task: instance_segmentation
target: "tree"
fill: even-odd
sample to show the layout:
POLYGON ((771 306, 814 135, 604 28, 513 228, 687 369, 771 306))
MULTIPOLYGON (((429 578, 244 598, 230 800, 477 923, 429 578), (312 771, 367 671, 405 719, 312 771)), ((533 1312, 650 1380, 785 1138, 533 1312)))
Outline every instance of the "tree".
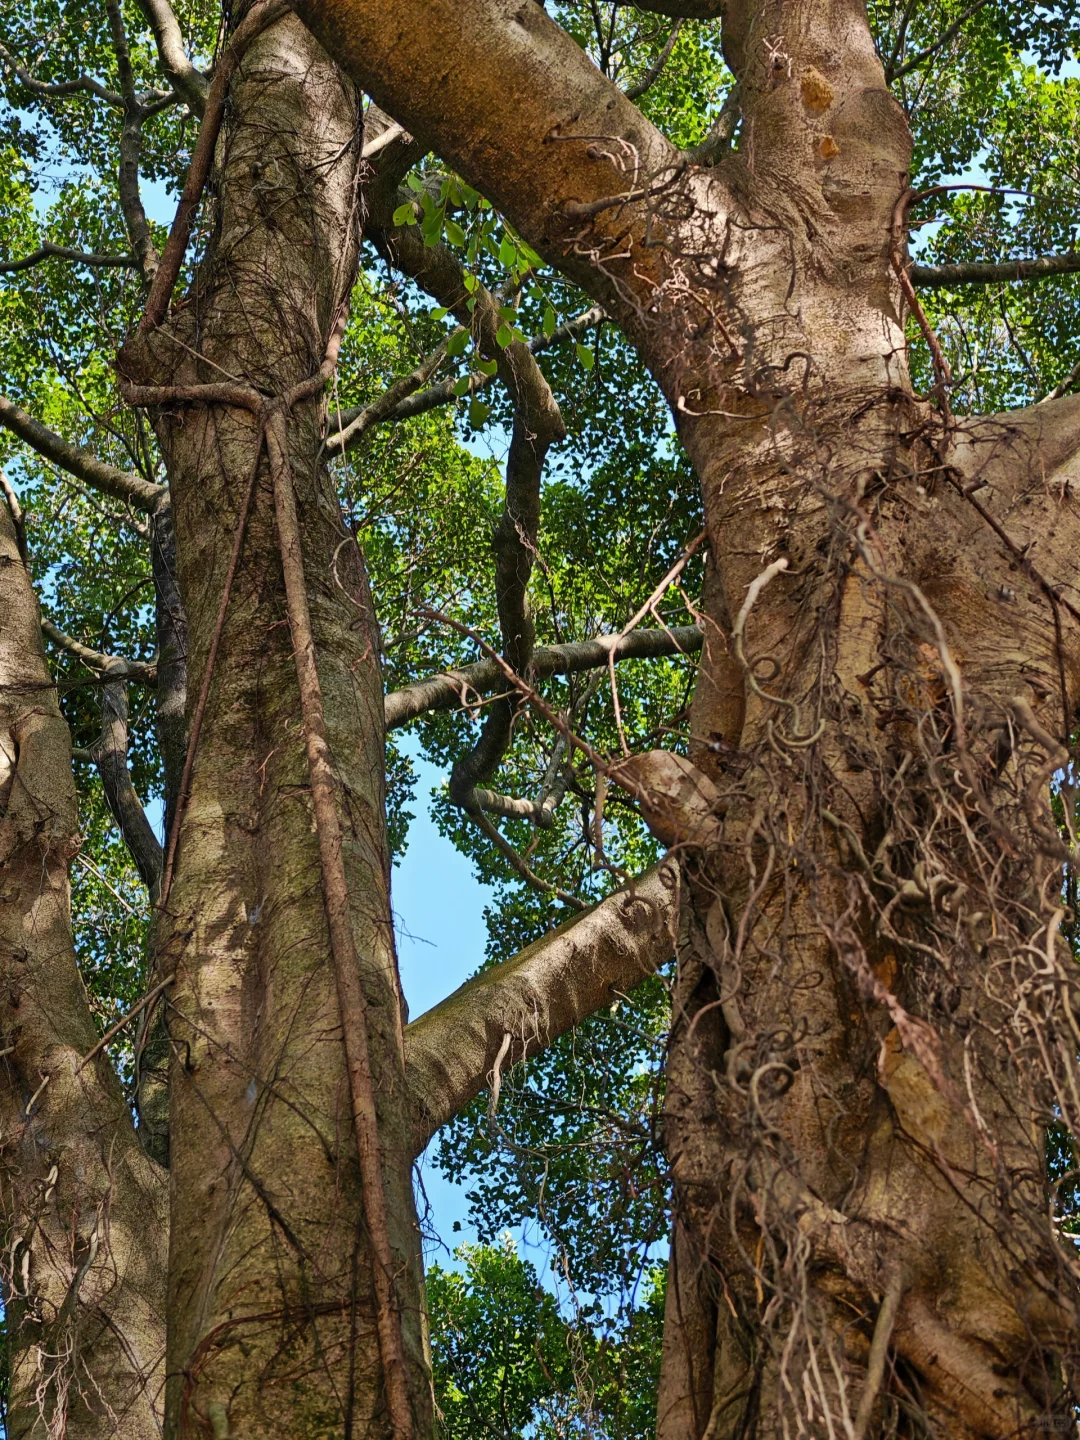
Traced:
MULTIPOLYGON (((76 42, 65 10, 9 19, 3 54, 13 100, 50 107, 47 128, 11 116, 13 156, 61 150, 117 177, 111 214, 71 179, 63 224, 106 250, 45 240, 7 264, 19 276, 69 261, 90 275, 94 329, 53 359, 83 409, 50 417, 0 401, 0 422, 36 455, 123 507, 126 530, 150 549, 157 657, 120 657, 38 617, 27 560, 45 597, 63 594, 11 487, 3 527, 3 888, 5 1205, 12 1434, 155 1434, 198 1435, 428 1434, 434 1427, 412 1160, 485 1087, 495 1115, 505 1075, 677 955, 661 1122, 673 1221, 657 1417, 660 1437, 813 1434, 1005 1437, 1068 1422, 1076 1407, 1076 1257, 1061 1231, 1080 1107, 1069 910, 1076 649, 1073 373, 1040 404, 982 415, 976 361, 959 396, 945 351, 967 348, 983 301, 966 291, 927 312, 916 291, 1067 276, 1079 268, 1067 223, 1036 195, 1018 231, 1066 247, 1017 260, 970 258, 1011 231, 997 201, 953 202, 937 266, 909 263, 908 216, 937 190, 911 190, 913 125, 924 175, 997 132, 1003 187, 1031 161, 1001 139, 1010 105, 1071 184, 1064 134, 1073 93, 1022 69, 1025 45, 1053 65, 1078 42, 1068 6, 1031 18, 1001 6, 658 0, 626 13, 521 0, 343 0, 253 7, 225 18, 143 0, 136 15, 108 0, 76 42), (630 413, 645 413, 638 363, 659 385, 700 485, 705 533, 652 552, 605 619, 622 639, 537 646, 544 583, 557 628, 574 591, 543 554, 541 475, 568 422, 538 361, 603 322, 617 330, 630 413), (447 823, 548 908, 505 922, 540 938, 407 1024, 392 939, 384 727, 423 715, 432 748, 454 753, 447 823), (86 750, 154 906, 128 1079, 137 1125, 95 1029, 68 925, 68 865, 79 848, 69 738, 46 667, 42 635, 101 691, 100 736, 86 750), (378 427, 467 396, 474 428, 492 413, 501 404, 511 440, 493 534, 494 647, 468 565, 477 527, 438 517, 453 564, 432 566, 398 515, 382 530, 378 427), (363 364, 392 348, 357 283, 361 238, 439 307, 423 320, 430 343, 382 393, 364 395, 363 364), (155 678, 165 853, 139 806, 125 690, 155 678), (700 651, 691 704, 680 717, 676 678, 617 681, 622 659, 700 651), (145 216, 139 174, 185 186, 168 244, 145 216), (413 633, 391 652, 412 682, 384 696, 379 634, 399 602, 413 633), (472 747, 448 740, 441 712, 489 694, 472 747), (544 777, 538 801, 487 788, 532 766, 544 777), (693 77, 708 72, 722 100, 706 129, 693 77), (370 472, 358 482, 327 462, 356 446, 370 472), (906 325, 919 341, 926 399, 911 382, 906 325), (553 302, 575 285, 587 298, 561 325, 553 302), (452 637, 431 669, 416 665, 433 633, 452 637), (667 856, 630 879, 649 851, 637 813, 667 856), (196 220, 199 256, 172 304, 196 220), (581 915, 551 930, 552 900, 581 915), (580 44, 591 13, 599 66, 580 44), (190 156, 184 111, 202 118, 190 156)), ((10 236, 30 236, 33 207, 12 181, 10 236)), ((477 473, 444 434, 437 470, 477 473)), ((12 368, 27 401, 41 382, 17 353, 12 368)), ((1003 300, 1003 330, 1035 374, 1003 300)), ((61 284, 37 303, 75 310, 61 284)))

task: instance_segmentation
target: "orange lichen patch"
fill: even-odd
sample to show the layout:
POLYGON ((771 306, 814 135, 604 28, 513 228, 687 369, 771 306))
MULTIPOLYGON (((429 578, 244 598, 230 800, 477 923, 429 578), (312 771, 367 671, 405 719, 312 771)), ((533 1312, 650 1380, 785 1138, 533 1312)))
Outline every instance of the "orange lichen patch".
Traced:
POLYGON ((840 152, 840 148, 833 137, 826 135, 820 139, 818 147, 818 153, 822 159, 826 160, 836 157, 840 152))
POLYGON ((810 110, 816 113, 822 112, 829 108, 833 99, 833 89, 827 79, 813 67, 809 67, 803 74, 801 82, 801 92, 804 105, 810 110))
POLYGON ((898 973, 898 966, 895 954, 887 953, 879 963, 873 966, 873 970, 876 977, 887 989, 892 990, 898 973))

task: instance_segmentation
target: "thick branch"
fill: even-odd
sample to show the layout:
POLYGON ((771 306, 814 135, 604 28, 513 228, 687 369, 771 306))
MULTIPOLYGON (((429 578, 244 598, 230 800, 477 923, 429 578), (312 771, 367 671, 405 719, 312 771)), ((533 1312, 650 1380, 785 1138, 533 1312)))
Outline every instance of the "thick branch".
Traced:
POLYGON ((73 262, 92 268, 133 268, 137 263, 132 256, 85 252, 46 241, 34 251, 16 261, 0 262, 0 274, 8 274, 27 270, 51 258, 55 258, 73 262))
POLYGON ((69 1435, 93 1433, 89 1410, 64 1404, 70 1375, 91 1388, 98 1414, 121 1417, 124 1440, 151 1440, 161 1432, 154 1404, 163 1384, 168 1197, 162 1174, 142 1152, 123 1093, 106 1056, 81 1066, 99 1039, 72 947, 68 861, 80 848, 69 734, 49 685, 37 606, 6 509, 0 504, 0 889, 0 1026, 5 1056, 0 1094, 0 1119, 5 1139, 5 1220, 9 1239, 0 1267, 7 1318, 10 1434, 41 1434, 48 1416, 69 1435))
POLYGON ((63 632, 52 621, 42 618, 42 633, 56 646, 77 658, 89 668, 104 672, 109 671, 116 679, 153 679, 156 673, 156 663, 132 661, 104 654, 96 651, 63 632))
MULTIPOLYGON (((568 674, 608 666, 612 646, 617 660, 658 658, 678 654, 694 654, 702 648, 702 631, 692 626, 660 630, 636 630, 623 637, 614 636, 550 647, 537 647, 532 654, 529 674, 540 679, 556 674, 568 674)), ((506 685, 506 676, 496 660, 484 660, 425 679, 386 695, 385 712, 387 730, 397 728, 430 711, 462 708, 476 698, 506 685)))
POLYGON ((936 265, 913 264, 909 272, 914 284, 926 288, 944 287, 965 284, 986 284, 1044 279, 1080 271, 1080 251, 1061 254, 998 262, 972 262, 936 265))
POLYGON ((677 863, 669 858, 588 912, 560 927, 510 960, 478 975, 405 1029, 406 1076, 415 1112, 414 1147, 418 1154, 436 1130, 493 1081, 498 1057, 506 1067, 539 1052, 567 1031, 654 972, 673 955, 679 881, 677 863))
POLYGON ((154 900, 162 873, 163 851, 134 788, 128 765, 128 718, 126 681, 122 677, 105 685, 102 691, 102 732, 89 752, 100 774, 107 802, 140 875, 154 900))
POLYGON ((153 32, 162 70, 194 115, 202 116, 210 81, 192 62, 187 55, 179 24, 168 0, 138 0, 139 5, 153 32))
POLYGON ((295 8, 338 62, 425 146, 436 150, 505 214, 535 248, 573 276, 600 302, 640 319, 636 297, 650 293, 662 256, 646 243, 647 191, 678 173, 683 163, 678 152, 538 4, 502 0, 300 0, 295 8), (571 202, 578 217, 596 205, 585 225, 567 221, 571 202), (641 200, 615 202, 633 191, 641 200))
POLYGON ((165 489, 134 474, 102 462, 88 452, 70 443, 32 417, 10 400, 0 394, 0 423, 52 463, 88 485, 141 511, 151 513, 166 493, 165 489))

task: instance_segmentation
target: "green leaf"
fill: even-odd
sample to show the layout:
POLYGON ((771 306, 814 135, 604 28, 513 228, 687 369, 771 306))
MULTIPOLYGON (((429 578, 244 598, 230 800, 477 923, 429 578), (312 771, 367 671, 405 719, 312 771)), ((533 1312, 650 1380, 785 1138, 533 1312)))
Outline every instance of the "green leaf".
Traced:
POLYGON ((415 225, 417 221, 413 202, 405 202, 395 209, 392 216, 392 222, 393 226, 415 225))
POLYGON ((501 264, 508 268, 514 265, 517 259, 517 247, 508 237, 504 237, 499 246, 498 253, 498 257, 501 264))
POLYGON ((557 319, 556 312, 549 304, 545 309, 542 325, 542 331, 545 336, 550 338, 554 333, 557 326, 557 319))
POLYGON ((499 325, 496 335, 496 342, 500 348, 505 349, 510 345, 513 339, 513 329, 504 322, 499 325))
POLYGON ((459 398, 469 393, 472 384, 471 377, 467 376, 463 376, 456 380, 453 387, 453 394, 459 398))
POLYGON ((440 306, 431 311, 431 319, 440 320, 446 317, 449 312, 449 308, 444 306, 440 306))
POLYGON ((414 172, 408 175, 405 182, 410 189, 417 193, 421 192, 424 188, 424 180, 414 172))
POLYGON ((458 223, 451 219, 445 220, 445 233, 449 241, 453 244, 459 246, 464 246, 466 243, 466 237, 464 231, 458 223))
POLYGON ((490 378, 494 376, 497 372, 498 366, 495 359, 477 361, 477 369, 484 375, 490 378))
POLYGON ((482 428, 490 413, 490 407, 474 397, 469 406, 468 416, 470 425, 475 429, 482 428))
POLYGON ((472 294, 478 289, 479 281, 477 277, 471 273, 466 273, 463 278, 463 283, 466 291, 472 294))
POLYGON ((455 358, 464 355, 470 343, 470 334, 467 329, 461 328, 452 333, 447 343, 447 355, 455 358))
POLYGON ((595 363, 595 354, 589 347, 585 346, 580 343, 576 343, 575 346, 577 357, 580 362, 587 371, 591 371, 595 363))

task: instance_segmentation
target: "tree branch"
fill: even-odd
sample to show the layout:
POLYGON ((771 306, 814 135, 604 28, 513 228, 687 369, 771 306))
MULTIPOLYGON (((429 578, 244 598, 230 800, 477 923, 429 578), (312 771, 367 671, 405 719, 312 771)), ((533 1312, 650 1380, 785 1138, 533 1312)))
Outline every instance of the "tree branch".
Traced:
POLYGON ((135 679, 153 681, 156 673, 156 662, 132 661, 98 652, 83 644, 59 629, 53 622, 43 617, 41 623, 42 633, 58 648, 72 655, 88 667, 103 673, 108 672, 117 679, 130 680, 135 679))
MULTIPOLYGON (((703 634, 698 628, 692 626, 667 629, 638 629, 625 636, 609 636, 551 647, 536 647, 531 658, 530 675, 540 680, 555 674, 569 674, 608 666, 613 646, 616 660, 660 658, 677 654, 694 654, 702 648, 703 634)), ((388 694, 385 701, 385 722, 388 730, 398 728, 431 711, 467 708, 470 696, 478 697, 506 685, 506 675, 496 660, 486 659, 458 669, 441 673, 388 694)))
POLYGON ((41 632, 55 645, 101 675, 104 681, 101 693, 102 732, 86 754, 98 769, 108 805, 141 877, 149 890, 152 901, 156 899, 162 872, 163 852, 133 785, 128 764, 128 722, 127 683, 132 679, 150 681, 156 678, 156 664, 130 661, 98 652, 63 632, 52 622, 42 616, 41 632))
POLYGON ((87 451, 70 443, 29 415, 8 398, 0 395, 0 424, 16 435, 51 463, 95 489, 146 513, 151 513, 167 492, 163 487, 148 481, 133 472, 127 472, 99 460, 87 451))
MULTIPOLYGON (((351 407, 341 412, 339 432, 326 440, 326 448, 335 453, 353 448, 374 423, 398 423, 461 398, 455 392, 457 377, 452 376, 424 389, 414 388, 412 381, 444 349, 441 345, 411 373, 394 381, 382 396, 362 407, 351 407), (392 391, 395 397, 393 405, 383 406, 392 391)), ((606 319, 605 311, 599 306, 593 306, 555 329, 550 336, 541 334, 530 339, 525 343, 534 356, 581 334, 606 319)), ((470 377, 468 395, 478 394, 497 377, 477 372, 470 377)))
POLYGON ((512 1065, 548 1047, 555 1039, 657 970, 673 955, 679 896, 679 873, 676 861, 667 858, 640 878, 507 961, 476 976, 405 1029, 406 1077, 415 1111, 414 1150, 419 1154, 436 1130, 492 1082, 497 1059, 512 1065))
POLYGON ((1080 272, 1080 250, 1061 254, 998 262, 971 262, 937 265, 913 264, 909 273, 914 284, 927 289, 965 284, 986 284, 1037 280, 1080 272))
POLYGON ((118 196, 132 248, 146 285, 152 282, 158 266, 158 257, 141 197, 139 172, 142 146, 142 128, 146 113, 136 92, 128 42, 119 0, 104 0, 121 88, 124 114, 119 144, 118 196))
POLYGON ((673 50, 684 22, 682 17, 676 19, 665 43, 656 59, 637 82, 627 87, 624 92, 628 99, 635 101, 645 94, 656 82, 666 65, 673 50))
POLYGON ((709 20, 721 17, 726 0, 633 0, 633 8, 646 12, 664 15, 673 18, 696 20, 709 20))
POLYGON ((708 166, 716 163, 729 149, 741 115, 740 88, 736 85, 731 89, 726 97, 720 112, 707 134, 697 145, 686 152, 686 159, 690 164, 708 166))
POLYGON ((885 73, 886 83, 890 85, 919 67, 931 58, 953 39, 965 23, 988 3, 988 0, 975 0, 937 39, 909 60, 896 68, 888 67, 885 73))
POLYGON ((168 0, 138 0, 139 5, 153 32, 162 70, 174 88, 182 97, 193 114, 201 117, 210 83, 207 77, 192 63, 187 54, 179 24, 168 0))
POLYGON ((13 527, 18 551, 24 565, 28 564, 28 556, 24 514, 17 496, 4 471, 0 468, 0 493, 2 493, 8 509, 13 527))
POLYGON ((55 258, 73 262, 92 268, 134 268, 137 264, 133 256, 127 255, 88 253, 46 241, 31 253, 17 260, 0 263, 0 274, 8 274, 27 270, 51 258, 55 258))
POLYGON ((106 671, 107 682, 102 690, 102 729, 100 737, 90 748, 90 754, 99 772, 107 802, 140 875, 150 894, 151 902, 156 900, 163 867, 163 850, 149 822, 132 782, 128 762, 128 718, 126 677, 122 668, 127 662, 118 662, 117 667, 106 671), (114 680, 107 677, 116 672, 122 677, 114 680))
MULTIPOLYGON (((582 284, 604 306, 639 321, 641 295, 653 295, 659 251, 648 243, 649 202, 657 184, 682 172, 682 156, 537 3, 511 5, 498 0, 297 0, 296 10, 343 67, 427 148, 432 148, 504 213, 534 248, 582 284), (577 209, 601 204, 585 225, 570 221, 566 207, 571 200, 577 209), (632 190, 640 200, 618 202, 632 190)), ((676 5, 676 12, 688 8, 714 15, 718 6, 676 5)))
POLYGON ((20 64, 6 47, 0 44, 0 57, 23 86, 34 94, 51 98, 61 98, 83 93, 94 95, 115 108, 122 109, 124 105, 123 96, 114 92, 86 75, 71 81, 51 83, 39 81, 20 64))

